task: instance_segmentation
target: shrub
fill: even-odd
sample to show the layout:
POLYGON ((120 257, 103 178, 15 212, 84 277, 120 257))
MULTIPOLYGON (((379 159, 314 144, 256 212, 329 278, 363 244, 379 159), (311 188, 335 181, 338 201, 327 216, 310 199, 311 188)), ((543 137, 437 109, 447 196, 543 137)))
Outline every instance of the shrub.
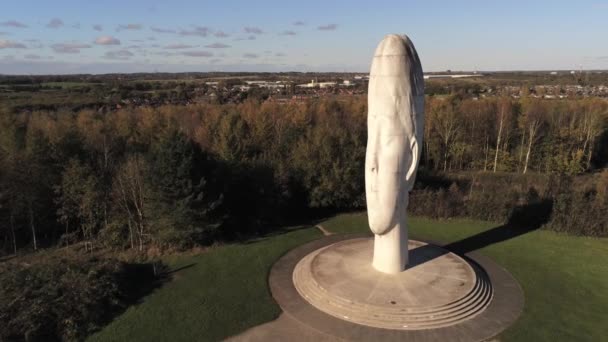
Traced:
POLYGON ((110 320, 118 312, 126 307, 128 298, 133 295, 136 286, 142 288, 142 281, 149 284, 154 283, 154 276, 150 268, 144 267, 145 272, 137 272, 137 268, 113 259, 97 259, 92 257, 85 260, 58 258, 46 259, 31 265, 23 263, 8 262, 0 267, 0 340, 50 341, 69 340, 81 340, 110 320))
POLYGON ((555 199, 550 221, 546 224, 546 229, 577 235, 596 236, 608 236, 608 222, 604 214, 608 211, 608 203, 604 200, 600 199, 597 192, 593 191, 573 191, 560 193, 555 199))

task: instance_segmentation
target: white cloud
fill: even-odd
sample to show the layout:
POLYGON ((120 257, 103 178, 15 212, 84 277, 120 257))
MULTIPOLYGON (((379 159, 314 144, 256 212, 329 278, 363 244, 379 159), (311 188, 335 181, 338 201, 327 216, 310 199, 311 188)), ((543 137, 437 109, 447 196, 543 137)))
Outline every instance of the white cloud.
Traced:
POLYGON ((101 31, 103 30, 103 26, 99 24, 97 24, 93 26, 93 29, 96 31, 101 31))
POLYGON ((27 28, 29 26, 27 25, 22 23, 14 20, 10 20, 8 21, 0 22, 0 26, 11 27, 23 28, 27 28))
POLYGON ((18 48, 22 49, 27 47, 24 44, 11 41, 7 40, 0 40, 0 49, 5 49, 14 48, 12 49, 18 48))
POLYGON ((293 36, 297 35, 297 33, 293 31, 289 30, 285 30, 280 33, 280 35, 286 35, 293 36))
POLYGON ((332 31, 337 29, 337 25, 335 24, 328 24, 326 25, 322 25, 317 27, 318 30, 327 31, 332 31))
POLYGON ((242 56, 245 58, 251 59, 255 59, 259 57, 257 54, 250 53, 246 53, 242 56))
POLYGON ((154 27, 149 28, 154 32, 161 33, 176 33, 176 31, 177 30, 169 29, 154 27))
POLYGON ((255 40, 256 38, 257 37, 252 35, 244 38, 242 37, 234 39, 236 41, 251 40, 255 40))
POLYGON ((138 30, 142 29, 142 25, 140 24, 131 23, 129 24, 119 25, 117 29, 117 31, 126 30, 138 30))
POLYGON ((162 48, 167 49, 186 49, 195 47, 195 46, 184 44, 171 44, 164 47, 162 48))
POLYGON ((125 60, 130 58, 130 57, 134 56, 134 54, 127 50, 116 50, 114 51, 109 51, 105 53, 104 58, 109 59, 125 60))
POLYGON ((97 38, 96 37, 95 44, 102 45, 119 45, 121 44, 120 40, 111 36, 101 36, 97 38))
POLYGON ((57 43, 59 44, 55 44, 51 45, 52 50, 57 53, 71 54, 75 54, 80 53, 80 50, 83 49, 87 48, 91 48, 91 45, 79 43, 57 43))
POLYGON ((47 28, 51 28, 55 29, 64 26, 64 22, 61 19, 57 18, 52 18, 46 26, 47 28))
POLYGON ((229 34, 226 33, 222 31, 216 31, 214 34, 215 37, 222 38, 229 37, 229 34))
POLYGON ((218 49, 224 48, 228 48, 231 46, 226 44, 220 43, 212 43, 214 44, 207 45, 204 47, 218 49))
POLYGON ((256 27, 245 27, 244 30, 245 33, 256 34, 262 34, 264 33, 260 28, 256 27))
POLYGON ((213 57, 213 53, 206 51, 185 51, 187 52, 183 52, 182 55, 192 57, 213 57))
POLYGON ((170 56, 174 56, 176 54, 171 52, 165 51, 157 51, 155 52, 151 52, 150 55, 161 56, 166 57, 170 56))
POLYGON ((183 36, 196 36, 205 37, 210 33, 210 29, 207 27, 197 26, 193 28, 195 29, 189 30, 181 30, 180 29, 179 34, 183 36))

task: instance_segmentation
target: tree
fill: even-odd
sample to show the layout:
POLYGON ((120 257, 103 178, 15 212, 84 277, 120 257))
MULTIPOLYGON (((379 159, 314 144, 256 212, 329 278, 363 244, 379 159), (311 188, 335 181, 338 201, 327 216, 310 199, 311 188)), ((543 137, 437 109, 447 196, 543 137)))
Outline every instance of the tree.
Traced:
POLYGON ((219 128, 216 133, 216 137, 217 141, 216 146, 216 150, 221 159, 228 161, 242 161, 248 157, 248 146, 247 141, 249 137, 249 127, 239 114, 235 113, 231 113, 224 116, 219 123, 219 128))
POLYGON ((9 221, 6 225, 12 246, 13 254, 17 254, 18 245, 17 240, 17 231, 18 227, 16 223, 18 217, 25 207, 23 194, 20 186, 22 183, 22 174, 19 170, 23 164, 20 157, 12 155, 5 155, 2 159, 2 172, 0 180, 0 211, 6 215, 5 220, 9 221))
POLYGON ((6 235, 12 246, 13 254, 17 254, 18 245, 16 231, 17 227, 16 222, 16 217, 18 214, 21 206, 19 202, 20 196, 20 191, 16 179, 19 174, 18 139, 17 135, 18 130, 14 122, 14 118, 4 113, 0 113, 0 216, 5 224, 1 225, 7 229, 6 235))
POLYGON ((450 156, 450 146, 456 139, 458 135, 460 127, 460 121, 454 108, 451 101, 447 101, 436 101, 435 106, 431 107, 429 112, 431 119, 430 121, 434 124, 435 130, 441 140, 441 146, 443 153, 443 170, 446 171, 448 164, 448 160, 450 156))
POLYGON ((129 239, 131 248, 137 247, 139 251, 143 251, 144 246, 149 237, 146 211, 145 210, 145 193, 144 182, 145 163, 143 159, 139 156, 134 155, 129 157, 119 168, 114 178, 113 187, 114 200, 119 209, 126 218, 129 239))
POLYGON ((526 174, 529 164, 530 158, 534 144, 537 141, 540 129, 545 121, 545 108, 539 100, 530 100, 529 102, 525 102, 523 112, 521 118, 521 127, 526 131, 528 139, 527 150, 525 158, 524 167, 522 173, 526 174))
POLYGON ((82 236, 85 241, 85 249, 93 249, 93 241, 95 233, 103 221, 103 194, 99 186, 99 181, 96 177, 91 169, 76 159, 71 159, 62 174, 61 185, 55 189, 58 195, 56 202, 59 206, 58 213, 59 221, 65 225, 66 229, 65 233, 67 242, 69 242, 69 223, 73 222, 79 225, 82 236))
POLYGON ((501 145, 501 140, 503 137, 503 131, 512 114, 512 106, 511 101, 507 98, 503 98, 499 100, 497 111, 498 117, 497 119, 499 127, 498 128, 496 143, 495 156, 494 161, 493 172, 497 172, 497 167, 500 147, 501 145))
POLYGON ((584 137, 584 144, 582 150, 582 152, 587 154, 586 168, 590 170, 591 164, 591 160, 593 155, 594 147, 596 140, 605 128, 606 127, 608 111, 605 102, 593 101, 587 106, 583 107, 582 120, 582 129, 584 137))
POLYGON ((145 207, 149 209, 149 223, 159 242, 186 245, 205 237, 211 227, 209 224, 207 214, 218 205, 206 192, 205 166, 202 162, 202 157, 200 153, 186 136, 176 131, 172 131, 161 137, 158 143, 154 144, 148 154, 146 163, 148 170, 146 180, 146 188, 148 196, 145 207))
POLYGON ((56 168, 51 157, 51 151, 49 142, 41 131, 35 130, 28 132, 26 139, 25 158, 21 160, 25 163, 19 171, 23 174, 19 177, 21 182, 21 189, 25 206, 28 224, 31 232, 33 250, 38 250, 38 223, 47 223, 52 212, 54 193, 52 187, 56 180, 56 168))

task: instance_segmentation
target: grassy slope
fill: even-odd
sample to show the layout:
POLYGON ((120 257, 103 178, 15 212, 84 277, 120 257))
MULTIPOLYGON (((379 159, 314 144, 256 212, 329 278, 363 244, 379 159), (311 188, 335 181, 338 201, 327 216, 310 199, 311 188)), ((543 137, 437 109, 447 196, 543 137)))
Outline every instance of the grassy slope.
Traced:
MULTIPOLYGON (((608 239, 597 239, 569 236, 546 231, 534 231, 505 241, 490 245, 479 250, 511 272, 523 287, 526 301, 523 315, 515 324, 502 334, 500 338, 507 341, 603 341, 608 335, 608 239)), ((461 220, 441 221, 413 218, 410 222, 412 236, 449 242, 454 242, 498 225, 492 223, 461 220)), ((341 215, 325 223, 324 227, 330 230, 343 233, 368 231, 366 218, 364 214, 341 215)))
MULTIPOLYGON (((293 247, 320 236, 314 229, 302 229, 249 244, 224 246, 200 255, 166 260, 173 269, 195 264, 175 273, 175 279, 148 297, 139 305, 132 307, 92 339, 101 341, 128 340, 168 340, 175 341, 198 340, 217 340, 274 318, 280 312, 267 290, 267 271, 279 256, 293 247)), ((524 289, 526 297, 525 311, 520 320, 500 337, 503 341, 551 341, 574 340, 600 341, 608 334, 608 239, 593 239, 567 236, 544 231, 537 231, 485 247, 481 251, 509 270, 519 281, 524 289)), ((410 222, 412 236, 451 242, 466 238, 496 226, 492 223, 461 220, 437 221, 413 218, 410 222)), ((348 214, 338 216, 324 223, 324 227, 335 233, 368 232, 365 214, 348 214)))
POLYGON ((216 341, 277 317, 280 312, 279 307, 274 303, 267 287, 267 278, 270 265, 287 251, 305 242, 322 236, 315 228, 307 228, 268 238, 248 244, 223 246, 195 256, 186 256, 165 260, 174 271, 174 279, 144 299, 143 303, 130 308, 100 332, 89 339, 93 341, 216 341))

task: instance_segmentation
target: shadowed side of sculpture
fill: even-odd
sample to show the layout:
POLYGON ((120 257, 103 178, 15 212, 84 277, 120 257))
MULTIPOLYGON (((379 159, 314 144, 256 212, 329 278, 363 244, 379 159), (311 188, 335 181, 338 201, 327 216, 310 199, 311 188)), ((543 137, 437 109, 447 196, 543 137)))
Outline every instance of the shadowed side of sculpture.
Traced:
POLYGON ((386 36, 377 47, 371 67, 368 94, 368 137, 365 168, 366 195, 370 228, 375 235, 373 265, 377 270, 387 273, 397 273, 404 270, 408 260, 407 248, 408 242, 408 234, 405 214, 408 201, 408 192, 412 189, 421 151, 424 120, 424 82, 421 64, 413 44, 407 36, 391 34, 386 36))

